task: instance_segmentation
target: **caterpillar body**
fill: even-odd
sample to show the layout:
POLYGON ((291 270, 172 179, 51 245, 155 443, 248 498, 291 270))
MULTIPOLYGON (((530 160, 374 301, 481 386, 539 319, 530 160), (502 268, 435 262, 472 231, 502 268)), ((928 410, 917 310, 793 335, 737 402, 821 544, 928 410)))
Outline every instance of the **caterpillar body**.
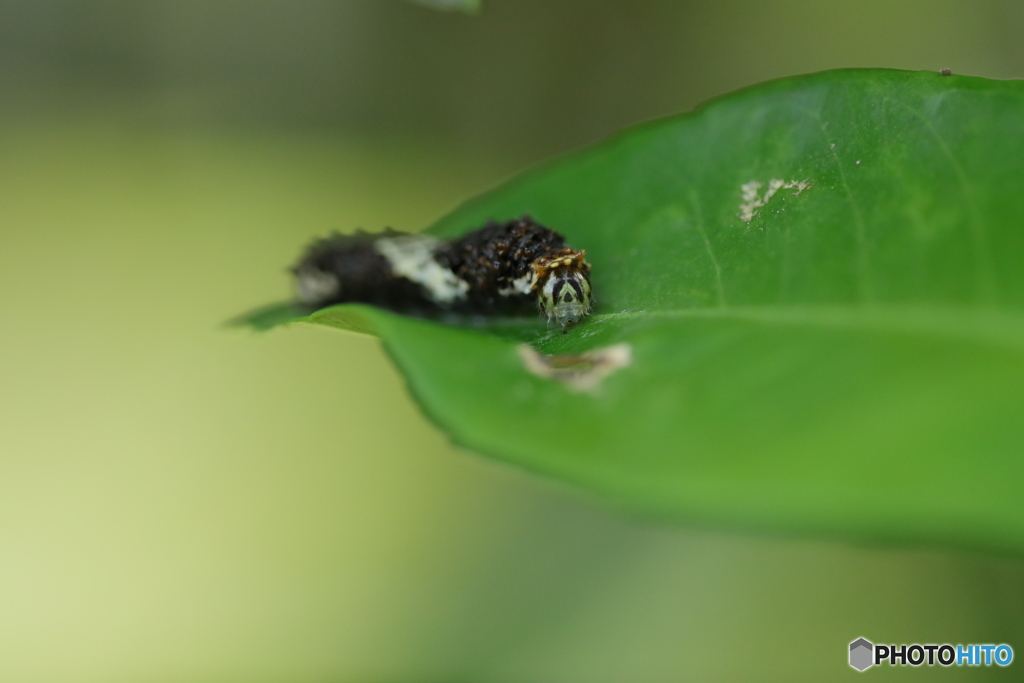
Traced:
POLYGON ((561 325, 564 330, 590 312, 593 301, 590 279, 590 266, 585 260, 585 252, 570 248, 562 235, 526 217, 502 223, 493 222, 456 240, 444 242, 429 235, 401 233, 390 229, 376 234, 361 232, 350 235, 335 235, 313 242, 292 269, 298 299, 307 306, 318 308, 339 303, 360 302, 397 310, 434 309, 479 314, 513 311, 534 303, 550 321, 561 325))

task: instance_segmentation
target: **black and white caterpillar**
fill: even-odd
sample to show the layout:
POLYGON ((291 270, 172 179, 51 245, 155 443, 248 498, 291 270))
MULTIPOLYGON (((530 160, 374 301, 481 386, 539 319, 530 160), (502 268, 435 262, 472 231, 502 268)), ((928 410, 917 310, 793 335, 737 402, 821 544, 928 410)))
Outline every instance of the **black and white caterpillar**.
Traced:
POLYGON ((398 310, 434 309, 479 314, 513 311, 534 302, 544 315, 564 328, 578 321, 591 310, 592 300, 589 265, 585 260, 585 252, 569 248, 563 236, 526 217, 503 223, 492 222, 458 239, 445 242, 429 235, 400 233, 392 230, 374 234, 361 232, 351 235, 335 235, 313 242, 293 268, 298 297, 303 304, 316 308, 339 303, 360 302, 398 310))

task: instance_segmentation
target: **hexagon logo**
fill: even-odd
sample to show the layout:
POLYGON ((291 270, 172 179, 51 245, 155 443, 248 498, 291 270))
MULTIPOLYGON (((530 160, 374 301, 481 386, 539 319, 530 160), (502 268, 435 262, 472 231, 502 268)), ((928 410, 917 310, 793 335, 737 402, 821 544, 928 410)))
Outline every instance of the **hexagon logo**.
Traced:
POLYGON ((869 641, 863 638, 859 638, 849 644, 849 665, 859 671, 863 671, 873 665, 873 644, 869 641))

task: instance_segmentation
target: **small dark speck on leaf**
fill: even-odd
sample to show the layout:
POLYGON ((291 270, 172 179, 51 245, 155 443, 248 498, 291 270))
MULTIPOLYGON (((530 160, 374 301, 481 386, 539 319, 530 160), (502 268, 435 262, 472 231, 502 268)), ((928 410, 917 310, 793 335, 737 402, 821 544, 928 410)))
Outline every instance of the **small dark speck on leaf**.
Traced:
POLYGON ((950 76, 952 73, 951 69, 945 68, 947 69, 942 69, 940 73, 944 76, 950 76))

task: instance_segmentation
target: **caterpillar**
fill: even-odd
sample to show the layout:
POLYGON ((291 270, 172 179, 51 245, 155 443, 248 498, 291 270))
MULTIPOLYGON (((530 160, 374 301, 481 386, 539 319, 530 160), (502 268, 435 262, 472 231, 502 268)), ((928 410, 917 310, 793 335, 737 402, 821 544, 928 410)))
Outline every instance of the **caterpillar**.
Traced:
POLYGON ((292 269, 298 299, 306 306, 318 308, 339 303, 360 302, 397 310, 441 310, 478 314, 516 311, 532 302, 548 320, 562 326, 563 333, 590 311, 593 303, 589 265, 585 260, 585 252, 570 248, 562 235, 535 222, 530 216, 506 222, 492 222, 460 238, 447 242, 428 235, 403 233, 389 229, 379 233, 337 234, 312 242, 292 269))

